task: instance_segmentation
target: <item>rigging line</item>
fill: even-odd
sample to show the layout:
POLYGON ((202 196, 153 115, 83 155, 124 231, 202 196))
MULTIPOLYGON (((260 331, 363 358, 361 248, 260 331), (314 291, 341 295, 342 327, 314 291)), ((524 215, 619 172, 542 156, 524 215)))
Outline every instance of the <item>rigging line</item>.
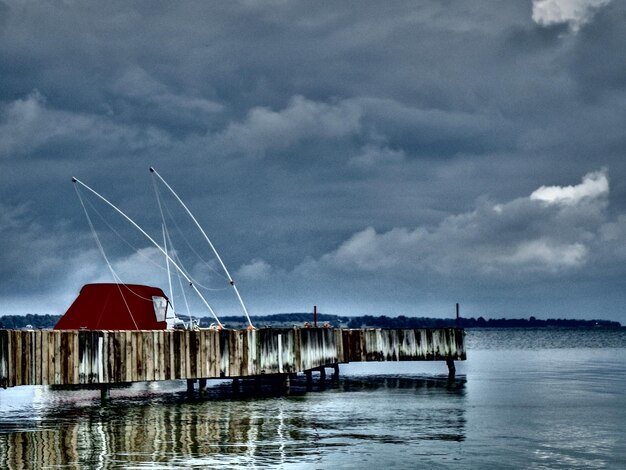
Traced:
MULTIPOLYGON (((75 190, 77 195, 85 214, 90 228, 100 252, 104 259, 114 279, 120 280, 108 259, 96 231, 79 191, 78 187, 75 185, 75 190)), ((129 314, 134 325, 135 325, 135 329, 139 329, 129 306, 123 294, 120 289, 120 293, 129 314)), ((119 283, 118 286, 119 289, 119 283)))
MULTIPOLYGON (((106 256, 104 249, 96 230, 85 206, 82 198, 78 192, 79 198, 92 232, 100 251, 105 260, 114 279, 117 283, 122 285, 133 295, 143 300, 152 301, 152 299, 144 297, 130 288, 128 284, 124 282, 114 269, 106 256)), ((92 209, 96 211, 102 219, 102 216, 88 199, 86 202, 92 209)), ((129 311, 131 318, 133 314, 129 311)), ((136 324, 133 317, 133 322, 136 324)), ((124 297, 124 302, 126 302, 124 297)), ((123 295, 123 293, 119 292, 123 295)))
MULTIPOLYGON (((165 268, 152 260, 147 256, 141 253, 141 249, 137 248, 133 245, 125 240, 118 231, 109 224, 104 217, 90 201, 86 200, 86 204, 98 215, 103 223, 110 229, 123 241, 130 247, 142 258, 162 270, 165 270, 165 268)), ((137 297, 143 300, 152 301, 152 299, 144 297, 140 294, 130 288, 128 284, 123 281, 115 271, 113 273, 114 278, 121 284, 131 293, 137 297)), ((99 238, 96 231, 94 225, 93 231, 94 237, 99 238)))
MULTIPOLYGON (((162 204, 160 193, 155 179, 152 178, 153 187, 155 192, 160 214, 162 219, 163 234, 164 238, 164 244, 166 235, 172 248, 172 252, 182 267, 182 264, 173 246, 163 211, 163 205, 166 209, 170 218, 189 247, 198 257, 204 264, 223 278, 224 276, 211 267, 194 249, 190 244, 179 227, 164 201, 162 204)), ((215 290, 201 284, 191 277, 190 273, 187 271, 187 276, 191 279, 194 284, 206 290, 210 291, 215 290)), ((172 292, 171 282, 171 278, 169 275, 169 264, 168 267, 168 279, 170 279, 170 292, 172 292)))
MULTIPOLYGON (((189 271, 185 270, 186 274, 191 280, 195 285, 207 291, 212 292, 220 292, 228 289, 228 286, 220 288, 214 288, 206 286, 201 283, 190 274, 189 271)), ((170 237, 169 232, 166 227, 166 234, 168 238, 168 241, 170 245, 173 258, 179 263, 184 270, 184 267, 170 237)))
POLYGON ((157 199, 161 212, 162 220, 165 221, 164 213, 163 212, 162 207, 164 207, 170 219, 185 242, 186 244, 198 258, 212 270, 221 276, 224 277, 222 273, 219 272, 210 266, 209 262, 204 259, 194 248, 185 235, 184 232, 178 224, 176 220, 164 200, 161 200, 160 193, 155 179, 153 177, 152 181, 155 192, 157 199))
POLYGON ((228 277, 229 281, 233 288, 249 323, 250 328, 254 328, 247 310, 242 298, 241 297, 233 279, 222 260, 214 246, 199 223, 184 203, 169 185, 152 166, 149 170, 158 177, 183 207, 202 233, 225 272, 228 277))
MULTIPOLYGON (((208 268, 223 279, 229 281, 229 278, 225 276, 218 270, 211 266, 210 262, 206 261, 202 256, 193 246, 187 238, 171 212, 165 201, 162 201, 162 204, 170 219, 172 221, 178 232, 189 248, 208 268)), ((153 182, 158 199, 160 193, 158 192, 158 188, 156 184, 156 181, 153 177, 153 182)))
MULTIPOLYGON (((190 324, 191 324, 193 320, 191 314, 191 313, 185 292, 185 291, 183 287, 181 278, 180 273, 176 270, 177 277, 182 295, 186 307, 187 313, 190 319, 190 324)), ((166 234, 170 243, 170 246, 172 246, 172 250, 175 250, 174 249, 172 245, 171 239, 168 232, 166 232, 166 234)), ((174 255, 179 261, 178 257, 175 251, 173 251, 174 255)))
POLYGON ((190 285, 214 317, 218 324, 223 327, 216 314, 206 300, 191 281, 181 269, 161 247, 158 243, 140 227, 128 216, 122 211, 101 195, 90 187, 73 176, 72 181, 75 183, 79 183, 113 208, 136 228, 154 244, 170 261, 183 275, 190 284, 190 285))
MULTIPOLYGON (((172 286, 171 275, 169 265, 169 260, 166 258, 167 273, 169 286, 169 292, 171 297, 171 302, 172 308, 175 311, 172 286)), ((163 223, 162 228, 163 239, 164 245, 164 249, 167 253, 168 250, 167 241, 166 235, 165 226, 163 223)))
POLYGON ((152 260, 151 258, 145 255, 141 251, 142 249, 135 246, 124 238, 112 225, 107 222, 105 218, 89 200, 85 201, 89 206, 99 217, 104 224, 121 240, 137 254, 145 260, 149 262, 156 267, 162 270, 166 269, 161 265, 152 260))

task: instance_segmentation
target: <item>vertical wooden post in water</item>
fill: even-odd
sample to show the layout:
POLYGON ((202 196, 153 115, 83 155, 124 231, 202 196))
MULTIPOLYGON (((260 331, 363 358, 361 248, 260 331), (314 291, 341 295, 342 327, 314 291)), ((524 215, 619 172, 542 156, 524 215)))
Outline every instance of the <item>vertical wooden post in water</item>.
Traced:
POLYGON ((187 379, 187 393, 191 395, 194 393, 195 383, 195 379, 187 379))
POLYGON ((448 375, 448 379, 453 380, 454 380, 456 371, 455 364, 453 359, 447 359, 446 362, 448 369, 449 374, 448 375))
POLYGON ((110 399, 110 388, 109 384, 101 384, 100 389, 101 401, 101 405, 105 405, 110 399))

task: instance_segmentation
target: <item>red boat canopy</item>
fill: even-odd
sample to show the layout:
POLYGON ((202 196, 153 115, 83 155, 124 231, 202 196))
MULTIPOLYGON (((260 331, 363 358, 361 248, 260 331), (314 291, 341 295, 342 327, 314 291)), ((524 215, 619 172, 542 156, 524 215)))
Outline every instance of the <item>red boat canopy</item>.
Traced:
POLYGON ((164 318, 157 318, 155 311, 155 301, 160 305, 164 305, 168 298, 160 288, 141 285, 113 284, 88 284, 83 286, 78 297, 54 327, 55 330, 77 330, 81 329, 94 330, 162 330, 167 328, 164 310, 159 316, 164 318))

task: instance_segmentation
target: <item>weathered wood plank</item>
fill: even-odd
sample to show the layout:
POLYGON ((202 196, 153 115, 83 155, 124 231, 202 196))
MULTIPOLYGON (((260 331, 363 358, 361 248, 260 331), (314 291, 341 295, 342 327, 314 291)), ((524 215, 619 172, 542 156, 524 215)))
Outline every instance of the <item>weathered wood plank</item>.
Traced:
POLYGON ((132 346, 132 332, 130 331, 123 332, 124 350, 124 355, 121 357, 125 357, 125 363, 126 365, 124 377, 126 382, 133 382, 133 366, 137 367, 136 366, 136 360, 134 365, 133 362, 133 358, 137 358, 133 351, 132 346))
POLYGON ((172 352, 173 358, 173 379, 182 379, 181 370, 181 341, 182 331, 175 331, 172 333, 173 337, 173 348, 172 352))
POLYGON ((9 360, 9 332, 6 330, 0 330, 0 387, 5 388, 9 386, 9 373, 10 369, 9 360))
POLYGON ((200 377, 203 378, 209 377, 208 372, 209 358, 209 339, 208 334, 209 330, 200 330, 200 353, 199 357, 200 367, 200 377))
POLYGON ((170 380, 174 378, 174 367, 173 342, 173 335, 171 331, 164 331, 164 341, 165 371, 165 380, 170 380))
POLYGON ((131 331, 130 334, 131 335, 130 340, 130 348, 132 352, 130 360, 131 376, 131 381, 135 382, 139 381, 138 370, 139 369, 138 364, 138 359, 140 355, 137 345, 137 339, 139 335, 137 331, 131 331))
POLYGON ((92 384, 100 382, 101 373, 100 369, 101 357, 100 336, 100 332, 96 331, 92 331, 90 337, 91 345, 92 349, 89 358, 90 364, 89 368, 88 383, 92 384))
POLYGON ((164 349, 164 331, 154 331, 154 346, 155 344, 154 353, 156 358, 155 369, 155 380, 165 380, 165 375, 164 370, 165 366, 164 349))
POLYGON ((60 331, 54 331, 54 353, 54 377, 53 384, 58 385, 62 384, 62 365, 63 359, 61 349, 61 336, 62 336, 60 331))
POLYGON ((14 334, 15 349, 13 353, 14 357, 15 371, 15 379, 14 381, 15 385, 23 385, 22 372, 22 365, 23 361, 22 350, 22 336, 20 331, 15 331, 14 334))
POLYGON ((181 369, 182 378, 191 378, 190 349, 190 344, 189 335, 187 331, 182 331, 181 341, 182 357, 184 364, 181 364, 181 369))
POLYGON ((154 339, 153 335, 151 331, 144 331, 143 334, 144 361, 145 369, 145 375, 144 379, 147 381, 154 381, 154 339))
POLYGON ((145 381, 146 374, 145 369, 145 356, 143 340, 144 335, 142 331, 136 331, 134 332, 136 347, 136 370, 135 372, 137 376, 137 381, 145 381))
POLYGON ((34 341, 32 345, 33 355, 33 362, 31 365, 31 383, 36 384, 41 384, 42 380, 42 355, 41 342, 42 334, 41 330, 35 330, 34 333, 34 341))
POLYGON ((71 346, 72 352, 72 364, 73 366, 71 371, 72 379, 73 384, 79 383, 78 368, 79 368, 78 359, 78 331, 73 331, 71 337, 72 341, 71 342, 72 348, 71 346))
POLYGON ((111 336, 113 340, 112 343, 113 373, 112 378, 114 383, 122 383, 124 379, 125 375, 125 361, 121 358, 125 358, 125 353, 123 350, 125 343, 125 339, 117 332, 112 331, 111 336))
POLYGON ((197 374, 198 356, 198 346, 199 348, 198 331, 187 331, 188 355, 187 378, 196 378, 200 376, 197 374))

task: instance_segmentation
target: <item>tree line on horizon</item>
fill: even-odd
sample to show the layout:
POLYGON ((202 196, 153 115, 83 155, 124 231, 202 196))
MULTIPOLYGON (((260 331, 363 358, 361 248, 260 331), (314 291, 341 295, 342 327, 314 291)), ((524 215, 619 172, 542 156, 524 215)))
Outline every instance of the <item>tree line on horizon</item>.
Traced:
MULTIPOLYGON (((461 317, 458 321, 453 318, 409 317, 402 315, 396 317, 367 315, 355 316, 346 316, 318 313, 317 318, 318 326, 322 326, 327 323, 334 327, 361 328, 444 328, 449 327, 472 328, 536 328, 549 327, 572 328, 621 328, 621 323, 609 320, 553 319, 542 320, 532 316, 527 319, 512 319, 502 318, 498 319, 472 318, 461 317)), ((50 329, 58 322, 60 315, 25 314, 27 315, 8 315, 0 316, 0 329, 21 329, 25 328, 42 329, 50 329)), ((281 327, 304 326, 305 322, 313 324, 313 313, 282 313, 268 315, 254 316, 253 321, 257 327, 281 327)), ((244 327, 248 324, 245 316, 224 316, 221 321, 228 327, 244 327)), ((215 320, 210 317, 200 317, 199 321, 200 327, 208 327, 215 320)))
MULTIPOLYGON (((592 320, 570 319, 550 319, 542 320, 532 316, 526 319, 509 319, 505 318, 495 319, 486 319, 481 316, 477 318, 468 318, 460 317, 457 322, 455 318, 409 317, 402 315, 396 317, 365 315, 351 317, 318 313, 317 317, 318 327, 328 322, 331 326, 353 328, 445 328, 449 327, 472 328, 534 328, 549 327, 572 328, 620 328, 622 324, 616 321, 597 319, 592 320)), ((306 322, 313 324, 313 315, 309 313, 291 313, 252 317, 257 326, 263 326, 266 322, 269 327, 281 322, 285 326, 302 325, 306 322)), ((231 316, 222 318, 225 325, 234 324, 244 326, 246 322, 245 316, 231 316)), ((200 318, 201 326, 209 325, 212 319, 208 317, 200 318)))

